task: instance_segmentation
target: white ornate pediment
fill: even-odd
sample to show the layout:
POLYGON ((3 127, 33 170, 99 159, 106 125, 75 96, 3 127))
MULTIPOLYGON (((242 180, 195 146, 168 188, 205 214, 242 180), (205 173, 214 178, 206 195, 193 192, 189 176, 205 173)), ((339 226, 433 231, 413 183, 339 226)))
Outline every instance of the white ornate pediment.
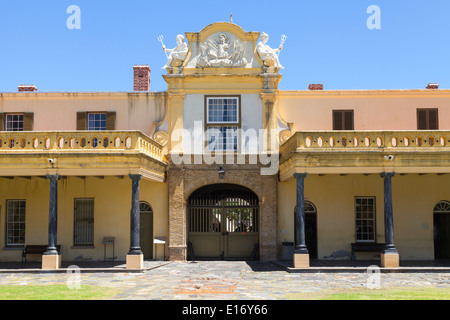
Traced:
POLYGON ((253 42, 242 41, 230 32, 217 32, 207 37, 204 41, 193 43, 191 45, 191 53, 190 58, 185 67, 188 68, 256 68, 261 67, 260 62, 255 57, 255 50, 253 42))

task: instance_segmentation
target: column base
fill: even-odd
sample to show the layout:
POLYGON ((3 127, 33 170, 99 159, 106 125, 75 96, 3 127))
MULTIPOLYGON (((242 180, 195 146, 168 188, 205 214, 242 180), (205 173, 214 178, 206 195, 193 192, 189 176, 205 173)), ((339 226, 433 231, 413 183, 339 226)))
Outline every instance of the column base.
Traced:
POLYGON ((382 253, 381 256, 381 266, 387 268, 399 268, 399 254, 393 253, 389 253, 391 254, 385 253, 387 254, 382 253))
POLYGON ((310 266, 310 261, 309 254, 298 254, 294 253, 294 268, 309 268, 310 266))
POLYGON ((144 255, 142 254, 135 255, 127 254, 126 259, 126 269, 143 269, 144 263, 144 255))
POLYGON ((42 258, 42 270, 56 270, 61 268, 61 255, 43 255, 42 258))

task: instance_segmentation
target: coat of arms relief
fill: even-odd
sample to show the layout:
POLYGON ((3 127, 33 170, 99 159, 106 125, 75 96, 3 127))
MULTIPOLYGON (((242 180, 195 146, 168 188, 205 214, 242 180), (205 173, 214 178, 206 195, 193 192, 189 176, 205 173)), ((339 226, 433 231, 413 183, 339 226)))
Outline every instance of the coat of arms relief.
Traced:
POLYGON ((236 39, 232 40, 224 33, 220 33, 216 39, 210 37, 204 42, 200 44, 200 50, 201 52, 196 64, 197 67, 241 67, 247 65, 247 60, 245 57, 246 53, 244 47, 245 44, 236 39))

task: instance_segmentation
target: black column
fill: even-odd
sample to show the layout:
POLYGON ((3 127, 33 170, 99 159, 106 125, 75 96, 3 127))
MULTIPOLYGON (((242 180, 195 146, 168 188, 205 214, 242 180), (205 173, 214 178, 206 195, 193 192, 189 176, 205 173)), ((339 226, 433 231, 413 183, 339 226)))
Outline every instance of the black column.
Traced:
POLYGON ((392 191, 392 184, 391 179, 395 174, 394 172, 388 173, 385 172, 380 175, 384 178, 384 208, 385 230, 385 239, 386 245, 383 253, 392 254, 397 254, 398 252, 394 244, 394 237, 393 214, 392 191))
POLYGON ((295 253, 300 254, 309 254, 305 243, 305 216, 304 193, 304 180, 307 174, 305 173, 297 173, 293 175, 296 180, 296 198, 295 221, 295 253))
POLYGON ((132 180, 132 204, 131 208, 130 229, 130 250, 128 254, 133 255, 137 255, 142 254, 140 246, 140 208, 139 204, 140 200, 140 180, 142 179, 142 175, 134 174, 130 174, 129 176, 132 180))
POLYGON ((50 181, 50 190, 49 213, 48 236, 48 244, 47 251, 43 254, 48 255, 58 255, 57 246, 56 248, 57 242, 57 213, 58 209, 57 207, 58 181, 61 177, 58 175, 48 175, 46 176, 50 181))

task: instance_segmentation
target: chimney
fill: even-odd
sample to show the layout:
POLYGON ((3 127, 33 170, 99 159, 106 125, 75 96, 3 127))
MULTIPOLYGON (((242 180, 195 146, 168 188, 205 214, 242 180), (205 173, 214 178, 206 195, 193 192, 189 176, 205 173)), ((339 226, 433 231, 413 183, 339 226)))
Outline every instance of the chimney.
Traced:
POLYGON ((19 85, 18 87, 18 91, 21 92, 35 92, 37 91, 37 87, 34 85, 19 85))
POLYGON ((435 83, 429 83, 427 87, 426 88, 426 89, 433 90, 439 89, 439 84, 435 83))
POLYGON ((317 90, 315 91, 323 90, 323 84, 310 84, 308 88, 308 90, 317 90))
POLYGON ((134 91, 150 91, 150 74, 151 70, 149 66, 147 65, 135 65, 133 66, 134 72, 134 91))

